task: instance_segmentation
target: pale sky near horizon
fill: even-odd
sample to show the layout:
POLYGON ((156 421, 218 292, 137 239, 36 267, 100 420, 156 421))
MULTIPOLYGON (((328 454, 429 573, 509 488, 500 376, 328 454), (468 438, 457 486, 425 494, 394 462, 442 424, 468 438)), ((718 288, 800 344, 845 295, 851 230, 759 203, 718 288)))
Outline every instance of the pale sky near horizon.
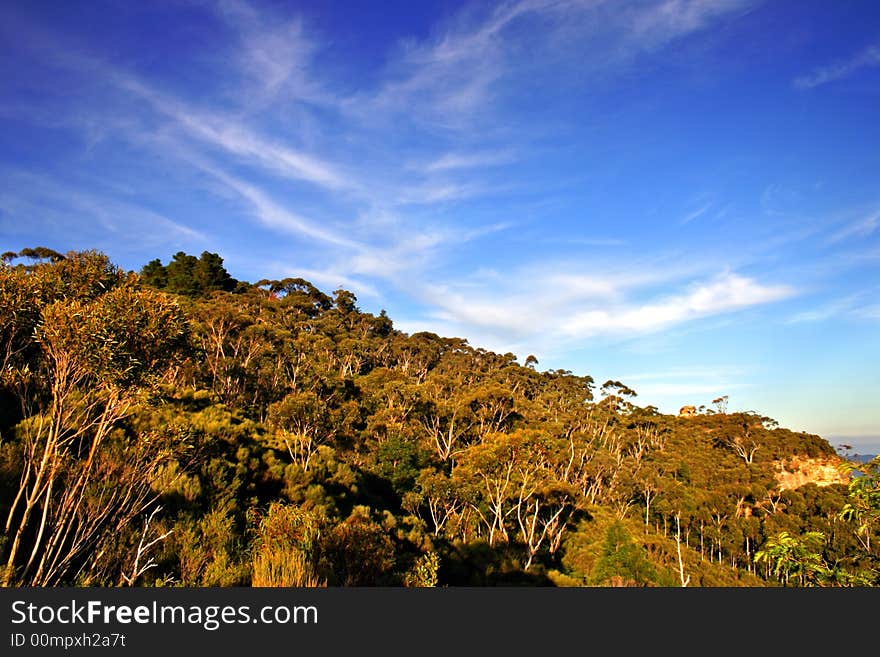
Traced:
POLYGON ((731 410, 755 410, 790 428, 853 444, 856 451, 880 452, 880 120, 880 4, 872 1, 642 0, 514 0, 510 2, 274 2, 251 0, 164 0, 149 3, 5 1, 0 14, 0 251, 40 245, 62 251, 98 248, 127 270, 180 251, 218 252, 236 279, 304 277, 328 293, 341 286, 354 291, 364 311, 386 310, 398 329, 465 337, 472 345, 539 359, 538 369, 561 369, 624 382, 638 392, 636 402, 670 412, 728 394, 731 410))

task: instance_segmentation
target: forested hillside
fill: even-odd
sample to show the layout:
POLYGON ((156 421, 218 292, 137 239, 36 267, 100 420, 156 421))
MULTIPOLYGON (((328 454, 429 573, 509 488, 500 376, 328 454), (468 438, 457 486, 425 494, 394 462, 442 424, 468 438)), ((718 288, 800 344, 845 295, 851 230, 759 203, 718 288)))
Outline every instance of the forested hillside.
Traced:
POLYGON ((725 400, 697 400, 694 416, 669 416, 639 405, 637 393, 618 380, 599 383, 566 370, 542 371, 536 358, 489 352, 460 338, 397 331, 388 315, 361 312, 351 291, 323 292, 303 279, 235 281, 217 254, 177 254, 165 265, 157 258, 137 273, 122 271, 100 252, 59 253, 39 248, 4 254, 0 277, 0 520, 5 524, 0 549, 6 585, 209 586, 434 586, 477 585, 654 586, 875 585, 878 581, 877 521, 880 516, 880 462, 859 465, 857 475, 820 436, 792 432, 757 412, 727 412, 725 400), (840 470, 840 483, 780 486, 781 475, 807 462, 840 470))

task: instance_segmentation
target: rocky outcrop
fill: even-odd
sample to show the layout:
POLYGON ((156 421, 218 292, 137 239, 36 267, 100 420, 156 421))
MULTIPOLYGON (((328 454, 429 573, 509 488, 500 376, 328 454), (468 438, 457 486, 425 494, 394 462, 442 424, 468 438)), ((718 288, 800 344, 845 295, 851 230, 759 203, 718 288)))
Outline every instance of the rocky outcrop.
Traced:
POLYGON ((843 459, 833 457, 813 458, 795 455, 784 460, 775 462, 776 478, 780 490, 794 489, 809 483, 813 483, 819 486, 826 486, 834 484, 849 484, 849 477, 839 471, 838 466, 843 459))

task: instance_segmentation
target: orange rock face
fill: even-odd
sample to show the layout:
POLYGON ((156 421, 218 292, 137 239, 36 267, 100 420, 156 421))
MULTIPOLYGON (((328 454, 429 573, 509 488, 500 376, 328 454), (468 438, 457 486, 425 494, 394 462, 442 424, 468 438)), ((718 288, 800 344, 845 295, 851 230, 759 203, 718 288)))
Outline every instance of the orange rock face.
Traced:
POLYGON ((809 483, 814 483, 819 486, 826 486, 834 484, 849 484, 849 476, 841 473, 837 467, 842 460, 833 458, 813 458, 794 456, 788 459, 776 463, 776 477, 780 490, 794 489, 809 483))

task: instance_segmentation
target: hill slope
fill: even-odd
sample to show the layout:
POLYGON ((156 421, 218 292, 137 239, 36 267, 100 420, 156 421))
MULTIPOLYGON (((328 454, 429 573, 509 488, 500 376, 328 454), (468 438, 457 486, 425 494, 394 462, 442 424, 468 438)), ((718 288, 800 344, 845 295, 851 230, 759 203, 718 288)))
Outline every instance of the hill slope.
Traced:
POLYGON ((660 585, 870 584, 876 582, 874 470, 860 480, 866 495, 851 490, 833 448, 819 436, 790 431, 757 414, 708 412, 686 418, 635 406, 633 391, 611 380, 598 390, 591 377, 519 364, 516 356, 479 349, 463 339, 399 332, 387 316, 360 312, 355 295, 341 289, 328 296, 303 279, 249 283, 232 280, 216 254, 178 255, 167 267, 154 260, 139 275, 121 271, 99 252, 55 254, 40 252, 27 264, 14 264, 14 253, 0 269, 0 353, 4 354, 0 410, 0 511, 8 526, 0 551, 10 585, 166 585, 660 585))

